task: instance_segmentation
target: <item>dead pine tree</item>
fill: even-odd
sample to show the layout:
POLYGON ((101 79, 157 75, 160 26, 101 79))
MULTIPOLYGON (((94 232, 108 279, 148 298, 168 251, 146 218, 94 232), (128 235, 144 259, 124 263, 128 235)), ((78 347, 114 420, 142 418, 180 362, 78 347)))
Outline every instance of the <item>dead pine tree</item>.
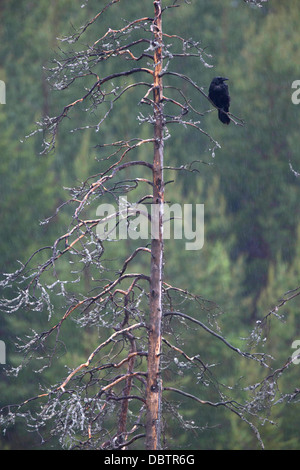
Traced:
MULTIPOLYGON (((119 28, 96 28, 111 10, 121 8, 121 0, 111 0, 77 32, 62 40, 66 50, 62 48, 48 71, 50 84, 57 90, 74 89, 77 95, 53 117, 46 116, 31 135, 43 131, 44 154, 55 149, 57 135, 66 121, 71 122, 74 110, 85 111, 92 122, 72 128, 72 132, 94 131, 97 138, 95 148, 101 155, 98 172, 70 190, 70 196, 45 223, 51 221, 67 208, 73 212, 67 229, 49 246, 39 249, 14 273, 4 274, 1 285, 4 290, 14 288, 16 294, 1 298, 1 310, 9 314, 25 311, 48 315, 49 327, 40 331, 33 327, 23 343, 18 346, 25 360, 10 371, 16 375, 33 360, 36 372, 42 374, 64 358, 63 354, 71 321, 81 328, 99 332, 99 336, 84 347, 84 362, 68 367, 67 373, 50 386, 41 385, 38 393, 20 403, 2 406, 0 417, 0 425, 5 428, 17 420, 25 420, 30 430, 35 430, 43 441, 55 436, 64 448, 115 450, 141 449, 156 450, 168 447, 163 416, 169 412, 184 429, 198 429, 197 424, 184 419, 173 401, 174 397, 191 400, 194 405, 225 409, 247 423, 262 446, 262 440, 253 419, 258 420, 262 402, 270 404, 270 389, 275 390, 277 381, 289 364, 270 373, 270 358, 264 353, 242 351, 223 337, 216 324, 214 312, 219 310, 214 303, 167 282, 163 275, 164 257, 163 227, 165 202, 164 159, 164 143, 170 136, 169 127, 181 125, 189 127, 209 139, 212 152, 220 145, 200 126, 211 103, 200 85, 187 76, 171 69, 172 60, 196 60, 207 66, 208 57, 199 42, 163 30, 163 16, 187 2, 149 1, 143 9, 151 8, 151 13, 122 22, 119 28), (195 328, 242 360, 251 361, 267 370, 267 376, 248 388, 251 397, 241 401, 234 397, 233 387, 225 390, 214 375, 212 367, 201 359, 201 350, 191 355, 186 352, 177 330, 195 328), (150 126, 151 132, 145 137, 134 135, 107 142, 101 130, 126 96, 131 93, 145 112, 138 115, 138 123, 150 126), (209 399, 186 390, 177 383, 164 383, 164 371, 173 370, 175 378, 183 370, 183 364, 203 394, 209 390, 209 399), (136 213, 151 223, 150 237, 139 239, 136 235, 136 213), (110 245, 126 240, 126 252, 121 250, 115 266, 110 245), (186 89, 197 93, 199 109, 192 105, 186 89), (141 150, 149 156, 149 160, 134 157, 141 150), (128 243, 129 232, 138 244, 128 243), (92 30, 92 39, 85 39, 92 30), (195 315, 188 314, 191 307, 195 315), (132 195, 134 202, 127 200, 132 195), (87 46, 80 48, 83 41, 87 46)), ((201 162, 193 160, 178 168, 168 166, 168 171, 195 171, 195 165, 201 162)), ((263 329, 256 328, 253 334, 258 345, 263 335, 263 329)), ((228 113, 234 124, 241 125, 243 121, 228 113)))
POLYGON ((155 13, 153 27, 155 49, 154 54, 153 97, 154 131, 153 185, 153 202, 159 209, 154 213, 157 217, 158 227, 157 237, 152 236, 151 247, 150 297, 148 357, 147 380, 147 392, 146 445, 147 449, 160 449, 161 422, 162 383, 160 373, 160 366, 162 318, 162 294, 163 272, 163 221, 164 187, 163 169, 164 159, 164 124, 163 101, 163 86, 162 82, 163 56, 162 49, 163 45, 162 28, 162 10, 161 1, 154 1, 155 13))
MULTIPOLYGON (((108 29, 85 51, 62 53, 49 71, 49 80, 54 88, 61 90, 69 88, 74 82, 93 77, 94 82, 84 95, 67 104, 58 116, 45 118, 37 124, 44 134, 44 148, 42 153, 48 154, 54 149, 59 128, 75 107, 83 103, 92 103, 89 109, 108 106, 97 124, 85 126, 97 131, 109 116, 123 95, 135 88, 147 89, 140 97, 140 103, 152 108, 153 114, 148 116, 139 115, 140 122, 149 123, 153 128, 153 137, 147 139, 135 138, 96 145, 108 153, 105 157, 106 162, 116 160, 95 177, 88 178, 79 188, 72 189, 72 198, 57 209, 55 216, 67 205, 77 204, 70 229, 58 238, 50 249, 51 255, 37 270, 32 278, 27 282, 28 261, 15 275, 8 275, 3 283, 4 287, 14 279, 24 283, 21 303, 16 298, 14 303, 3 301, 2 307, 10 312, 18 310, 29 299, 37 298, 37 292, 43 293, 43 299, 36 308, 41 311, 45 306, 51 313, 54 309, 51 298, 59 285, 67 297, 64 283, 55 272, 56 280, 51 287, 43 285, 42 278, 64 255, 89 257, 89 268, 104 270, 100 262, 105 252, 105 241, 99 237, 98 225, 106 223, 106 218, 84 218, 83 214, 92 201, 110 194, 119 195, 119 182, 113 180, 126 169, 140 166, 145 167, 152 173, 151 179, 140 178, 122 179, 122 187, 125 194, 143 182, 150 184, 153 192, 144 196, 139 202, 151 199, 151 246, 139 246, 123 262, 116 278, 110 281, 94 296, 85 296, 82 301, 75 297, 57 323, 49 331, 34 336, 23 350, 28 352, 45 345, 52 335, 57 335, 55 342, 57 346, 60 332, 65 321, 80 310, 85 326, 97 323, 95 319, 104 308, 114 310, 113 319, 105 326, 115 331, 91 352, 86 362, 75 367, 59 385, 46 392, 34 397, 33 401, 47 397, 55 402, 65 396, 67 386, 74 381, 79 380, 91 373, 95 382, 84 387, 85 391, 95 388, 96 411, 106 417, 112 409, 111 404, 120 403, 114 434, 110 432, 92 416, 84 418, 86 439, 80 445, 85 448, 115 448, 126 449, 131 443, 143 437, 146 449, 161 449, 162 410, 162 383, 160 362, 162 345, 163 297, 163 223, 164 189, 163 166, 166 117, 164 111, 164 104, 169 101, 180 108, 180 116, 170 116, 168 121, 176 123, 189 111, 188 99, 183 96, 184 104, 165 97, 163 93, 164 57, 170 55, 164 44, 162 25, 163 6, 161 0, 155 0, 153 4, 153 17, 146 16, 129 21, 119 29, 108 29), (93 362, 103 349, 114 344, 118 346, 125 341, 128 346, 128 355, 115 363, 92 367, 93 362), (101 68, 110 59, 116 56, 128 62, 140 63, 147 60, 148 66, 138 66, 104 75, 101 68), (150 260, 149 276, 142 273, 128 273, 128 268, 140 253, 145 253, 150 260), (153 162, 126 160, 127 156, 144 145, 153 144, 153 162), (129 426, 130 403, 139 400, 142 404, 135 414, 135 421, 129 426), (141 293, 147 300, 149 314, 142 315, 142 309, 135 306, 140 303, 141 293), (152 80, 125 83, 127 77, 137 77, 143 74, 152 80), (98 385, 102 382, 101 370, 111 370, 104 380, 106 384, 96 388, 95 377, 99 373, 98 385), (135 333, 142 329, 146 330, 147 334, 141 341, 135 333), (146 360, 146 366, 140 361, 142 370, 136 371, 137 358, 146 360), (126 368, 126 372, 120 375, 113 373, 121 367, 126 368), (114 89, 113 80, 125 80, 114 89), (137 29, 144 34, 139 38, 133 37, 137 29), (142 43, 146 45, 144 52, 136 52, 142 43), (89 244, 95 246, 95 251, 90 251, 89 244), (144 433, 136 433, 142 425, 144 433), (136 395, 131 394, 133 389, 139 390, 136 395), (119 312, 121 308, 123 316, 121 320, 119 312), (126 288, 120 287, 127 283, 126 288)), ((61 41, 75 45, 95 22, 102 19, 108 10, 121 0, 111 0, 79 32, 61 41)), ((195 49, 194 54, 184 53, 180 56, 202 56, 203 52, 197 43, 190 42, 190 47, 195 49)), ((73 425, 69 425, 59 438, 64 443, 70 439, 73 425)), ((125 220, 129 221, 131 207, 127 206, 125 220)), ((184 39, 178 36, 176 40, 183 45, 184 39)), ((117 357, 122 353, 118 351, 111 355, 117 357)), ((87 415, 95 406, 89 405, 87 415)), ((22 408, 32 399, 23 401, 22 408)), ((179 6, 174 3, 165 9, 179 6)), ((51 418, 44 415, 43 422, 51 418)), ((39 249, 32 257, 38 257, 39 249)), ((114 215, 121 216, 120 210, 114 215)))

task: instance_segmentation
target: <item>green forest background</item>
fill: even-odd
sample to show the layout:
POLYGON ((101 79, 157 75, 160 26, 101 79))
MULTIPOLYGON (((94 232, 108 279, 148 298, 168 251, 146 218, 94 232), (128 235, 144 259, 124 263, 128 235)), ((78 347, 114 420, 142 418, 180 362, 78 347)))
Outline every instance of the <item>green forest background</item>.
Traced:
MULTIPOLYGON (((222 126, 215 112, 204 115, 200 125, 222 145, 212 157, 209 140, 195 131, 177 127, 165 144, 165 165, 178 166, 197 159, 207 163, 198 166, 199 173, 179 172, 172 176, 176 184, 167 186, 167 199, 176 202, 204 203, 205 207, 205 244, 200 251, 187 251, 173 241, 166 243, 165 277, 178 286, 198 294, 217 303, 222 311, 221 321, 225 336, 234 344, 240 345, 240 338, 247 337, 257 321, 269 312, 286 292, 299 286, 300 235, 299 186, 300 159, 299 142, 300 107, 291 103, 292 82, 300 78, 300 5, 298 0, 269 0, 263 8, 251 7, 242 0, 197 0, 171 10, 164 15, 164 31, 198 40, 211 57, 206 60, 213 68, 206 67, 199 61, 174 62, 176 69, 189 76, 207 92, 211 78, 219 75, 228 77, 231 97, 231 112, 245 120, 245 126, 222 126)), ((62 93, 50 90, 45 69, 61 45, 58 40, 86 22, 104 2, 90 0, 83 9, 81 0, 1 0, 0 5, 0 79, 6 82, 6 105, 0 105, 0 179, 1 189, 0 222, 0 271, 11 272, 19 266, 17 260, 25 261, 37 248, 52 243, 67 223, 67 213, 45 225, 39 223, 69 196, 63 188, 73 186, 97 171, 97 151, 94 147, 100 137, 91 130, 81 133, 59 132, 56 152, 46 156, 39 155, 41 142, 39 136, 25 139, 41 116, 54 115, 72 96, 68 90, 62 93)), ((215 449, 255 449, 260 446, 246 424, 220 410, 197 408, 191 403, 183 403, 181 413, 204 428, 202 432, 173 432, 172 448, 215 449)), ((300 449, 300 408, 292 404, 277 406, 268 417, 278 425, 267 424, 260 430, 267 449, 300 449)), ((269 351, 275 351, 282 364, 292 353, 292 342, 300 338, 299 301, 298 297, 282 308, 283 321, 271 321, 269 328, 269 351)), ((13 344, 14 338, 43 325, 44 320, 31 312, 21 312, 9 318, 1 314, 0 339, 7 343, 7 363, 18 364, 13 344)), ((224 382, 230 384, 242 376, 255 380, 256 372, 251 364, 236 363, 229 353, 207 342, 200 344, 196 333, 188 332, 205 357, 211 355, 215 362, 221 362, 224 382)), ((5 376, 0 369, 0 404, 15 403, 36 393, 40 380, 29 367, 17 378, 5 376)), ((131 127, 136 128, 136 112, 130 98, 125 96, 121 106, 100 131, 107 141, 125 138, 131 127)), ((53 383, 65 364, 80 363, 86 356, 85 344, 96 339, 91 331, 81 333, 71 324, 68 350, 56 368, 46 373, 45 382, 53 383)), ((0 449, 22 449, 37 448, 39 439, 20 422, 0 437, 0 449)), ((123 1, 106 15, 104 28, 118 24, 120 19, 140 16, 149 2, 149 16, 152 9, 152 1, 123 1)), ((299 366, 294 365, 281 387, 299 388, 299 366)), ((75 111, 73 121, 82 127, 88 117, 75 111)), ((152 159, 152 153, 140 155, 141 159, 152 159)), ((210 104, 203 99, 201 106, 206 111, 210 104)))

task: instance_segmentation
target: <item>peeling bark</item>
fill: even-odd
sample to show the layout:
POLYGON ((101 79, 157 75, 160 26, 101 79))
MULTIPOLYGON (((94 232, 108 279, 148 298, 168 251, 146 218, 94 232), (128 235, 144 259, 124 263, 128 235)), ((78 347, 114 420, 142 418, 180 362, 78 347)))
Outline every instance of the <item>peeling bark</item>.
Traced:
POLYGON ((163 162, 164 149, 163 134, 164 121, 163 114, 163 86, 161 74, 162 70, 162 32, 161 1, 154 1, 155 15, 153 29, 155 37, 155 45, 154 62, 155 63, 153 92, 155 125, 154 123, 154 140, 153 181, 153 202, 156 206, 153 212, 155 215, 152 225, 155 224, 155 238, 152 233, 151 250, 150 301, 148 357, 148 366, 146 400, 147 404, 146 433, 146 445, 147 449, 156 450, 160 448, 161 420, 161 406, 162 384, 160 373, 161 331, 162 313, 162 288, 163 266, 163 213, 164 195, 163 162))

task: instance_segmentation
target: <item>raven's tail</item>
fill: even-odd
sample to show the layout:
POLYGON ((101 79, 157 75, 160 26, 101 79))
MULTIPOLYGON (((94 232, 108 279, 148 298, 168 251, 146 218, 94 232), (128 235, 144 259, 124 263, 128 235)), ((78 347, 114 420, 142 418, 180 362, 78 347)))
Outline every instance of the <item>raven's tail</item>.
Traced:
POLYGON ((230 119, 228 115, 220 109, 218 110, 218 114, 219 120, 223 123, 228 125, 229 123, 230 125, 230 119))

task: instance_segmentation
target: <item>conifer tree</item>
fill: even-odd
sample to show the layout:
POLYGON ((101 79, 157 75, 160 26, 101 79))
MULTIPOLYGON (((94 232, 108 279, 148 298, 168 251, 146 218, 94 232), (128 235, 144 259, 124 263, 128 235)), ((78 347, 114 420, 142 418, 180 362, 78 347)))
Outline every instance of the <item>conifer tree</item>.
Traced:
MULTIPOLYGON (((212 104, 200 85, 184 74, 171 69, 172 62, 198 59, 206 67, 208 58, 200 43, 163 29, 163 17, 175 8, 181 7, 181 2, 148 1, 143 16, 125 21, 117 28, 110 27, 98 34, 97 26, 110 10, 120 8, 120 0, 111 0, 77 32, 62 40, 67 49, 61 50, 49 72, 49 79, 56 90, 71 90, 74 83, 82 83, 82 93, 63 106, 56 116, 45 116, 38 124, 38 131, 43 131, 45 155, 55 149, 58 134, 72 114, 88 112, 92 123, 71 131, 94 130, 98 136, 99 166, 98 172, 70 190, 70 198, 59 206, 51 221, 66 208, 73 208, 68 228, 50 246, 39 249, 15 273, 5 274, 1 285, 5 290, 13 286, 18 289, 15 297, 8 296, 1 301, 2 310, 10 314, 20 310, 48 314, 49 328, 44 331, 33 331, 19 347, 26 360, 12 371, 17 374, 31 359, 38 373, 43 374, 62 354, 69 324, 72 319, 80 328, 100 330, 97 345, 87 345, 86 361, 69 366, 67 373, 55 383, 44 387, 33 397, 27 398, 21 403, 4 406, 1 411, 1 424, 6 426, 18 419, 25 419, 29 429, 35 429, 45 439, 56 436, 64 447, 90 449, 115 449, 144 448, 155 451, 171 444, 165 442, 166 426, 163 415, 171 412, 185 429, 197 429, 197 424, 183 419, 172 397, 191 400, 197 406, 222 408, 247 423, 262 446, 260 434, 253 421, 260 417, 261 404, 270 399, 270 389, 275 388, 278 378, 290 365, 270 372, 271 357, 263 352, 249 352, 235 346, 222 335, 217 322, 218 307, 212 302, 166 281, 164 277, 164 240, 163 236, 166 182, 164 178, 164 146, 176 126, 190 127, 209 139, 212 153, 220 145, 203 128, 201 119, 212 104), (239 386, 226 388, 213 372, 214 364, 203 358, 205 342, 215 341, 219 352, 225 347, 239 359, 250 361, 267 369, 267 374, 257 383, 243 388, 243 392, 252 391, 245 400, 237 401, 234 395, 239 386), (132 95, 133 110, 140 104, 138 119, 142 132, 138 135, 131 135, 138 130, 130 128, 128 137, 106 142, 109 116, 120 108, 123 96, 132 95), (203 349, 187 353, 180 337, 180 328, 199 328, 203 349), (192 370, 194 383, 199 384, 199 394, 193 394, 180 384, 180 371, 192 370), (125 240, 126 253, 121 262, 113 259, 118 250, 112 247, 125 240), (143 213, 150 222, 150 236, 144 236, 142 220, 143 213), (189 87, 197 92, 199 103, 192 105, 188 95, 189 87), (69 263, 68 273, 61 269, 61 263, 69 263), (175 368, 175 378, 167 375, 175 368), (148 158, 140 159, 141 153, 148 158)), ((186 160, 180 168, 170 167, 169 172, 184 171, 196 173, 195 167, 201 162, 186 160)), ((262 329, 256 328, 251 338, 257 343, 262 339, 262 329)), ((240 125, 242 121, 230 113, 233 124, 240 125)))

